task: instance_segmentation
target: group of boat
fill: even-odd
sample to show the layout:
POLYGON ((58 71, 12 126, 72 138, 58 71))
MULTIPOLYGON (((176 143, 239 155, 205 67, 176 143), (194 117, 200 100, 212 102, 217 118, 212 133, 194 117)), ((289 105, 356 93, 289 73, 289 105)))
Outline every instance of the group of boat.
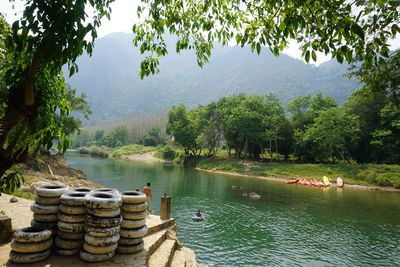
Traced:
MULTIPOLYGON (((322 181, 315 179, 311 179, 299 178, 299 177, 291 179, 287 181, 287 184, 297 184, 305 186, 325 187, 329 187, 331 183, 329 178, 327 176, 323 176, 323 177, 322 181)), ((336 186, 340 188, 341 188, 344 186, 344 182, 342 178, 341 177, 337 177, 336 180, 336 186)))

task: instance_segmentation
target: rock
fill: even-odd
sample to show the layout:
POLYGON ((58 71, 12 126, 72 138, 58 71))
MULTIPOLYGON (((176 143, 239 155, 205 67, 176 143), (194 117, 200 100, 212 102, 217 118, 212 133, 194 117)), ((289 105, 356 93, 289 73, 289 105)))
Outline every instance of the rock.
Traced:
POLYGON ((9 242, 12 238, 13 234, 12 227, 12 223, 11 218, 10 218, 6 216, 1 216, 0 214, 0 243, 5 243, 9 242))
POLYGON ((14 195, 13 197, 11 197, 9 201, 10 203, 14 203, 18 202, 18 197, 17 199, 14 195))

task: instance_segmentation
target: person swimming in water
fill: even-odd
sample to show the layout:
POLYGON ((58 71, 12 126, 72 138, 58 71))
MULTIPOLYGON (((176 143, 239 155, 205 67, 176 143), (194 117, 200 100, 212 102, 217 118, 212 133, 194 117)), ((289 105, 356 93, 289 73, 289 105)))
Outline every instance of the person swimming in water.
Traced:
POLYGON ((202 217, 202 214, 200 210, 198 210, 195 214, 195 216, 200 217, 202 217))

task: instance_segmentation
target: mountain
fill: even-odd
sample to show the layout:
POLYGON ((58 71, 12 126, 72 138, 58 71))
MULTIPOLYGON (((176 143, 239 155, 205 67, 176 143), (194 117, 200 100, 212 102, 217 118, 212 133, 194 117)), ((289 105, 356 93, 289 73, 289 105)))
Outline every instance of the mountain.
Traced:
POLYGON ((180 103, 184 103, 190 107, 208 103, 233 93, 260 94, 273 93, 285 104, 299 96, 319 92, 334 97, 341 105, 353 91, 360 86, 356 80, 349 80, 343 76, 346 72, 347 66, 339 64, 335 61, 329 61, 317 67, 303 62, 283 54, 276 58, 265 48, 260 55, 250 52, 250 48, 228 47, 217 46, 214 50, 209 63, 204 68, 198 68, 193 50, 178 54, 172 52, 160 61, 160 73, 142 80, 139 77, 139 64, 143 57, 132 44, 132 35, 123 33, 114 33, 97 40, 92 57, 84 55, 78 59, 79 72, 67 80, 71 85, 87 95, 93 111, 91 122, 93 123, 124 118, 132 114, 139 114, 165 112, 173 105, 180 103))

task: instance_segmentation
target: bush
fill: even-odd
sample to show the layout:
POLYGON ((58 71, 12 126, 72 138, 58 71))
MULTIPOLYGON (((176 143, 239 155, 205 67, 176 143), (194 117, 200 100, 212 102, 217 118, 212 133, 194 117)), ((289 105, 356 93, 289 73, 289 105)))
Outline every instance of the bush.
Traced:
POLYGON ((173 147, 169 146, 163 146, 165 147, 161 147, 157 152, 157 156, 163 159, 167 160, 171 160, 171 161, 175 159, 178 155, 178 153, 173 147))

